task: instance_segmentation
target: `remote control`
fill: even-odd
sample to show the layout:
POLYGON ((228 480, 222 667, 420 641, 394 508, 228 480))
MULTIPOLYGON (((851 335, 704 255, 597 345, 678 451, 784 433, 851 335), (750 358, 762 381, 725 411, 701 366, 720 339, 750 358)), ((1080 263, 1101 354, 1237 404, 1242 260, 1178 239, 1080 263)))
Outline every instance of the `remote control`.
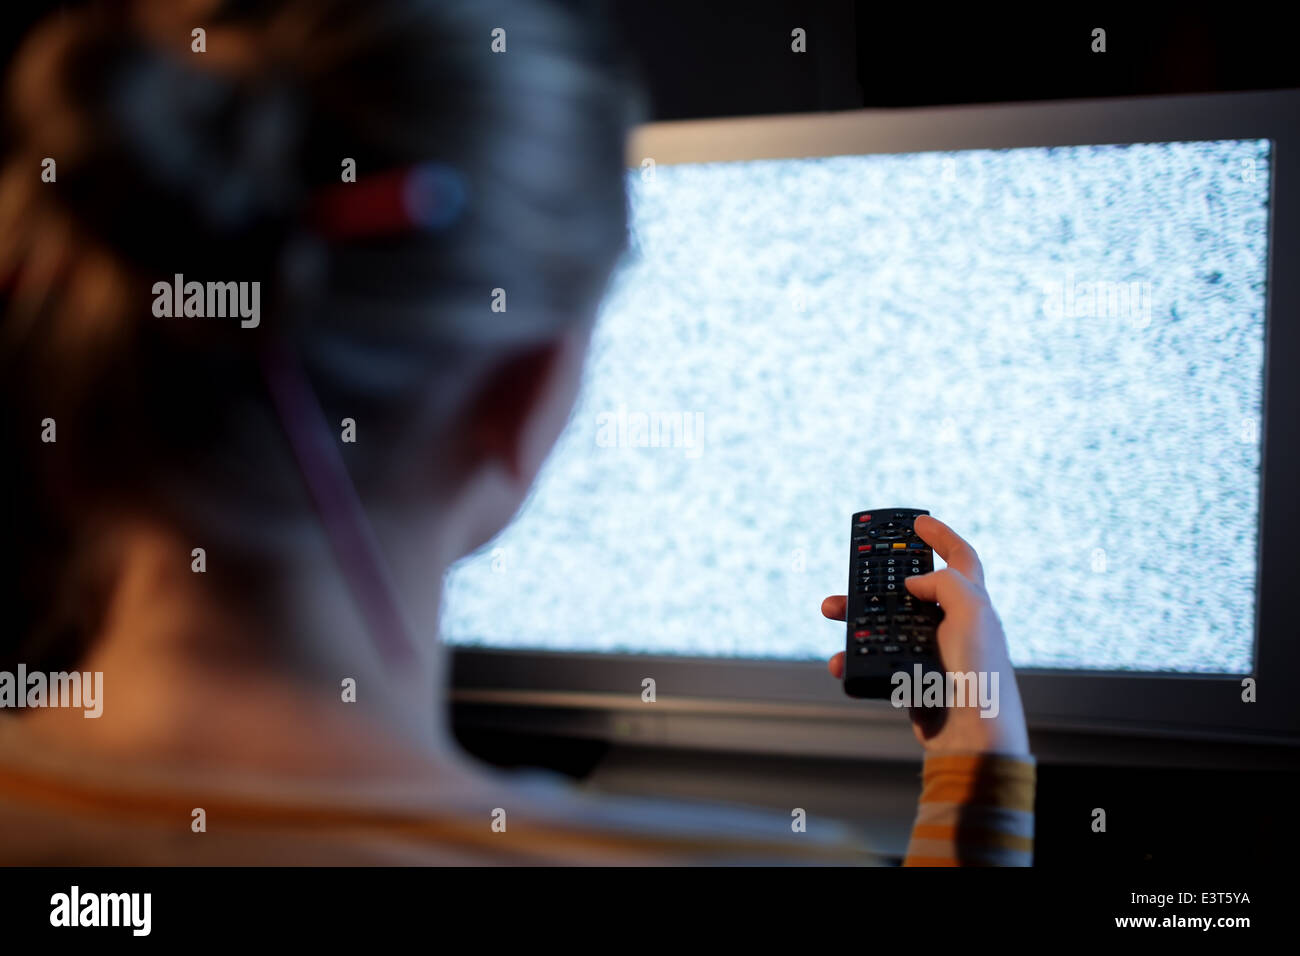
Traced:
POLYGON ((861 698, 888 698, 894 687, 890 678, 898 669, 913 674, 916 663, 922 665, 922 672, 941 670, 937 642, 937 628, 944 614, 937 604, 915 598, 903 585, 905 577, 934 570, 932 549, 917 536, 913 528, 915 516, 929 514, 925 510, 891 508, 857 512, 852 518, 850 574, 846 611, 847 641, 843 682, 846 695, 861 698))

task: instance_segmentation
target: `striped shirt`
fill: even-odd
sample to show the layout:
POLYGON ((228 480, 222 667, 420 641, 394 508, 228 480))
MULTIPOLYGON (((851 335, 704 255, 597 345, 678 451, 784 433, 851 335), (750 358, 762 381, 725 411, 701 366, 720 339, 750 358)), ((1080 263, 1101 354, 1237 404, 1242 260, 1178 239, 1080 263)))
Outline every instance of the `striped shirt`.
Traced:
MULTIPOLYGON (((436 785, 367 781, 339 784, 109 767, 32 752, 17 743, 16 735, 0 732, 0 865, 879 865, 890 861, 873 852, 857 832, 836 820, 807 819, 801 829, 777 811, 681 801, 639 800, 593 795, 549 775, 498 775, 485 785, 440 791, 436 785)), ((1028 865, 1032 862, 1034 761, 990 755, 929 755, 924 762, 919 809, 904 864, 909 866, 1028 865)))

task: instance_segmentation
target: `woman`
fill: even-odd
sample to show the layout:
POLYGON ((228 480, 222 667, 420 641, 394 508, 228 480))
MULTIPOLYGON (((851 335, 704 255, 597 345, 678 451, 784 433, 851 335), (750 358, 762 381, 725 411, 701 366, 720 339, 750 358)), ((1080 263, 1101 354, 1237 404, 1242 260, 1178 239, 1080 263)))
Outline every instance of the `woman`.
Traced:
MULTIPOLYGON (((9 863, 421 863, 872 862, 849 833, 793 834, 784 816, 584 797, 553 781, 498 773, 457 752, 444 721, 445 653, 434 638, 443 570, 499 532, 517 509, 571 409, 597 304, 626 239, 623 146, 635 101, 600 28, 559 5, 387 0, 229 5, 142 0, 118 19, 69 14, 35 31, 9 78, 14 141, 0 187, 0 272, 6 284, 3 341, 6 441, 16 450, 13 596, 20 622, 1 646, 7 671, 102 673, 102 715, 38 706, 0 716, 0 858, 9 863)), ((917 732, 929 755, 910 863, 1026 863, 1030 852, 1033 768, 1012 670, 974 551, 932 518, 916 525, 950 567, 908 585, 947 609, 939 640, 950 668, 1002 672, 1001 716, 988 721, 969 708, 917 732)), ((826 600, 824 615, 843 619, 843 597, 826 600)))

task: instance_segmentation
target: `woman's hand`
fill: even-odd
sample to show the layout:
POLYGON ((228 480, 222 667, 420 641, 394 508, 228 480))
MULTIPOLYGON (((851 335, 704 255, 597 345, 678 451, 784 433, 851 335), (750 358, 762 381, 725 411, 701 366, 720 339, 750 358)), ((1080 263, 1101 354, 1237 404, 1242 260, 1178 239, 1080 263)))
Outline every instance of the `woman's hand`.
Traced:
MULTIPOLYGON (((944 671, 988 673, 991 687, 992 674, 997 674, 998 709, 996 716, 984 717, 975 702, 951 709, 911 708, 914 731, 927 752, 983 752, 1022 756, 1029 755, 1028 737, 1021 701, 1001 624, 985 590, 982 566, 974 549, 942 521, 926 515, 915 518, 914 531, 949 565, 945 569, 905 579, 906 588, 917 598, 940 603, 945 615, 938 629, 938 642, 944 671)), ((833 620, 845 620, 846 598, 842 595, 825 598, 821 613, 833 620)), ((828 661, 833 677, 842 679, 845 653, 839 652, 828 661)))

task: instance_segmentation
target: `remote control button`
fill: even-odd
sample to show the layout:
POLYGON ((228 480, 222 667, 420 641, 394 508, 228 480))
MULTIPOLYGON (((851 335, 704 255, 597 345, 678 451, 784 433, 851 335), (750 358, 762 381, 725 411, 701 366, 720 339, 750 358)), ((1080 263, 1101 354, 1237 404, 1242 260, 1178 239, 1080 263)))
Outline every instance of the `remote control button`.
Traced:
POLYGON ((901 647, 897 645, 888 645, 881 648, 883 654, 896 654, 901 652, 901 647))
POLYGON ((923 655, 926 649, 918 645, 912 648, 912 653, 918 655, 923 655))
POLYGON ((860 656, 865 656, 869 654, 870 650, 869 646, 863 645, 858 647, 856 653, 860 656))
POLYGON ((897 542, 892 545, 892 549, 906 549, 907 545, 903 542, 897 542))
POLYGON ((875 550, 879 552, 884 551, 890 550, 890 545, 882 543, 878 543, 874 545, 875 550))

